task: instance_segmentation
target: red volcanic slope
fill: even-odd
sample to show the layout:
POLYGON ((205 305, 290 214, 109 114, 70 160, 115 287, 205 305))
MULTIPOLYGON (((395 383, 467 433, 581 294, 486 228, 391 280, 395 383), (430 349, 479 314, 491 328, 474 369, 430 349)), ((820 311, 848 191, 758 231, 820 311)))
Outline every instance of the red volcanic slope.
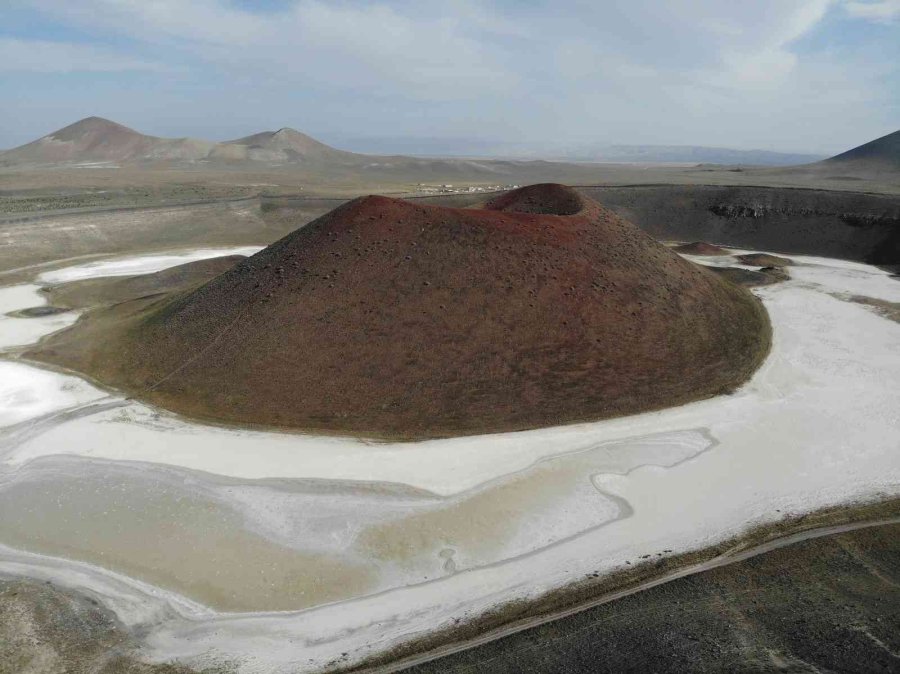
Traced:
POLYGON ((602 206, 561 185, 540 185, 511 192, 476 210, 444 208, 377 196, 355 199, 289 235, 195 291, 123 314, 122 304, 114 308, 117 322, 104 340, 79 339, 79 326, 45 343, 39 357, 82 370, 162 406, 194 416, 225 421, 407 438, 416 438, 519 429, 619 415, 676 404, 728 390, 750 375, 768 350, 768 322, 759 302, 744 290, 687 261, 602 206))

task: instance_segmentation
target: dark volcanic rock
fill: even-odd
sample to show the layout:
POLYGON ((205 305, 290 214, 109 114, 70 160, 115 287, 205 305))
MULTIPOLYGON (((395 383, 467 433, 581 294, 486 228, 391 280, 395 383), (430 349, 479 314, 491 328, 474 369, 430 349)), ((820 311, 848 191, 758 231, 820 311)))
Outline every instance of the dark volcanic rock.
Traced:
POLYGON ((716 245, 701 241, 694 242, 675 246, 674 250, 679 253, 693 255, 704 255, 708 256, 715 255, 729 255, 729 251, 716 245))
POLYGON ((769 285, 787 280, 791 277, 784 270, 779 267, 765 267, 761 268, 757 271, 744 269, 737 267, 708 267, 711 271, 732 282, 742 286, 751 287, 769 285))
POLYGON ((10 312, 6 315, 18 318, 35 318, 49 316, 67 312, 71 309, 63 307, 49 306, 37 306, 10 312))
POLYGON ((582 193, 601 202, 657 238, 670 240, 727 242, 730 247, 842 258, 869 262, 873 264, 892 265, 900 263, 900 196, 828 190, 696 185, 653 185, 655 186, 589 187, 579 188, 582 193))
POLYGON ((743 264, 751 266, 770 267, 782 267, 795 265, 791 259, 770 254, 760 253, 737 255, 735 258, 743 264))

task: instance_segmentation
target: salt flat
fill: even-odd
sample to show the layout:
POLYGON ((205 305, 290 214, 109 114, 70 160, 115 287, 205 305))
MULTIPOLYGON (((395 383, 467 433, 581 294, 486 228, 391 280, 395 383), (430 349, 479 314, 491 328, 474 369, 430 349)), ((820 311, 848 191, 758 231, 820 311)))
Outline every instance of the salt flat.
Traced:
POLYGON ((85 402, 103 397, 104 393, 75 377, 62 376, 51 372, 38 370, 28 365, 0 360, 0 427, 5 427, 35 419, 58 410, 67 409, 85 402))
MULTIPOLYGON (((197 424, 131 402, 93 414, 53 416, 89 399, 61 396, 73 379, 16 362, 17 387, 55 402, 51 405, 10 405, 9 420, 42 419, 35 432, 0 437, 0 503, 8 510, 26 493, 36 515, 23 526, 0 529, 0 571, 44 578, 92 592, 109 603, 127 625, 143 629, 145 654, 159 660, 178 656, 194 664, 235 657, 242 671, 317 671, 343 655, 347 663, 515 598, 535 597, 594 573, 611 573, 643 558, 697 549, 791 514, 900 494, 900 325, 839 296, 855 294, 900 302, 900 283, 881 270, 856 263, 792 256, 800 265, 791 269, 792 280, 756 290, 769 312, 775 332, 772 353, 750 382, 734 394, 658 412, 600 422, 526 432, 398 444, 241 430, 197 424), (113 534, 129 524, 164 547, 167 539, 152 522, 104 492, 104 485, 137 485, 159 512, 221 512, 213 531, 229 544, 253 537, 275 557, 263 558, 257 548, 243 561, 238 545, 231 560, 260 575, 276 556, 296 586, 318 575, 308 602, 297 596, 293 611, 280 592, 253 591, 239 604, 214 599, 201 580, 205 551, 173 547, 179 553, 140 567, 140 547, 113 534), (94 543, 79 548, 76 540, 66 540, 51 496, 72 493, 66 513, 94 543), (305 561, 311 553, 336 565, 359 564, 351 582, 322 574, 305 561), (80 492, 65 484, 76 476, 95 487, 80 492)), ((155 271, 163 261, 121 260, 109 270, 155 271)), ((0 343, 6 330, 23 340, 29 318, 0 321, 0 343)), ((184 537, 210 530, 207 515, 184 519, 184 537)), ((247 579, 222 562, 218 591, 247 579)), ((29 329, 35 339, 53 326, 29 329)), ((9 304, 25 301, 20 287, 9 304)))
POLYGON ((0 351, 33 343, 45 335, 69 326, 77 320, 77 313, 70 312, 26 319, 16 318, 8 315, 9 313, 45 304, 45 299, 39 292, 40 286, 32 284, 22 284, 0 288, 0 351))
POLYGON ((39 275, 37 281, 43 284, 56 284, 85 279, 112 276, 122 276, 151 273, 175 266, 207 258, 234 255, 252 255, 262 249, 258 245, 226 248, 210 248, 164 254, 124 257, 97 261, 46 272, 39 275))

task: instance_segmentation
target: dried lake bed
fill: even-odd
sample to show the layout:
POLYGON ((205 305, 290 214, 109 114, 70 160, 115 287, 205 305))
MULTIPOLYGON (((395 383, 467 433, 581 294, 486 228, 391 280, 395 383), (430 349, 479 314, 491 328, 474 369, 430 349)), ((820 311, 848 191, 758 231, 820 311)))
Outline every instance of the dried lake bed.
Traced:
MULTIPOLYGON (((791 280, 754 290, 769 311, 774 329, 773 352, 751 381, 734 394, 666 410, 607 421, 525 432, 397 444, 229 428, 191 422, 102 390, 74 375, 57 373, 15 359, 16 350, 74 322, 75 312, 26 319, 7 315, 43 303, 40 286, 105 275, 147 273, 202 257, 253 252, 245 249, 183 251, 98 261, 43 273, 29 284, 0 288, 0 404, 0 573, 54 581, 104 602, 139 639, 142 657, 155 661, 174 659, 196 666, 227 661, 242 671, 315 671, 355 662, 431 631, 475 617, 504 602, 537 596, 594 574, 609 574, 647 559, 703 548, 790 515, 900 495, 900 325, 850 297, 900 303, 900 282, 866 264, 792 255, 791 280)), ((716 265, 736 263, 728 256, 693 260, 716 265)))

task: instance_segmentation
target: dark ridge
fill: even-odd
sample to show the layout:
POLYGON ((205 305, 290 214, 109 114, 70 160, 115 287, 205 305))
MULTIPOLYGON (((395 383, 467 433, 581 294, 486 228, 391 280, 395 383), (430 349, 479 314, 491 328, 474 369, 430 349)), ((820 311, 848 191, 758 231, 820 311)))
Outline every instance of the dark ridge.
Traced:
POLYGON ((735 256, 737 260, 743 264, 750 266, 767 267, 777 267, 794 266, 793 260, 785 257, 764 253, 749 253, 735 256))
POLYGON ((674 250, 679 253, 694 255, 704 255, 708 256, 715 255, 727 255, 731 254, 728 250, 713 244, 701 241, 691 242, 693 243, 682 244, 674 247, 674 250))
POLYGON ((900 130, 896 131, 825 160, 827 164, 858 163, 863 162, 900 168, 900 130))
POLYGON ((781 267, 768 267, 763 267, 758 270, 749 270, 738 267, 709 267, 710 271, 736 284, 747 287, 753 287, 770 285, 790 279, 788 273, 781 267))

